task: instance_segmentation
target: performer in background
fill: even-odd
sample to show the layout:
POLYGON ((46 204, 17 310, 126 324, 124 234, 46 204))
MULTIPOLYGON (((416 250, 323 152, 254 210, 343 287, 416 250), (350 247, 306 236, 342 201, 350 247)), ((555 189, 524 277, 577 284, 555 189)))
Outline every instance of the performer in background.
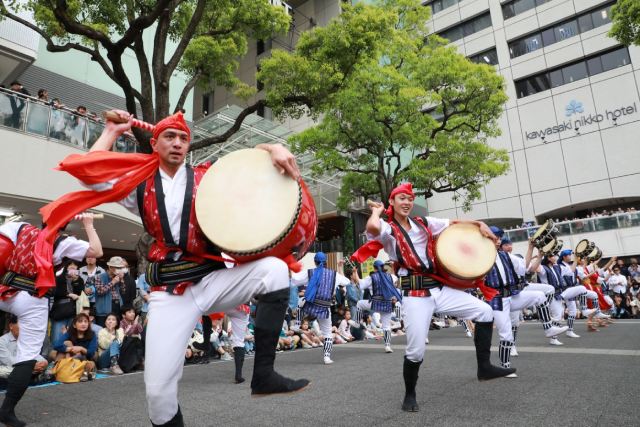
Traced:
POLYGON ((399 292, 395 287, 392 275, 384 271, 384 262, 377 259, 374 263, 375 272, 372 273, 367 277, 361 280, 354 268, 354 278, 362 291, 367 289, 371 289, 371 299, 358 301, 357 306, 358 312, 366 311, 379 312, 383 333, 385 349, 385 353, 392 353, 391 342, 391 329, 390 325, 394 307, 396 302, 401 301, 402 297, 399 292))
MULTIPOLYGON (((155 238, 148 255, 150 263, 147 269, 146 280, 151 286, 146 340, 145 381, 149 415, 153 425, 184 426, 184 421, 178 403, 178 384, 183 370, 184 352, 195 324, 202 314, 228 311, 253 298, 258 298, 255 328, 255 358, 251 389, 253 395, 294 392, 308 386, 309 380, 291 380, 274 371, 275 352, 289 297, 287 265, 279 258, 269 257, 226 269, 220 253, 204 236, 195 216, 195 202, 199 184, 210 164, 193 167, 184 163, 191 139, 191 132, 180 112, 156 123, 151 141, 153 155, 111 153, 112 146, 118 137, 131 128, 133 118, 126 112, 114 111, 125 123, 106 122, 105 130, 86 156, 70 156, 59 167, 75 176, 94 190, 69 194, 48 205, 42 214, 57 221, 72 206, 84 206, 116 201, 141 218, 146 231, 155 238)), ((275 167, 283 174, 297 180, 300 176, 294 156, 280 144, 256 146, 268 152, 275 167)))
POLYGON ((471 223, 477 226, 485 237, 497 239, 484 223, 476 221, 453 220, 433 218, 410 218, 415 196, 410 183, 404 183, 392 190, 389 199, 389 207, 386 212, 389 221, 382 220, 381 216, 385 210, 382 203, 371 204, 371 214, 366 225, 367 237, 380 243, 385 251, 394 262, 395 271, 400 281, 407 340, 403 369, 405 392, 402 409, 406 411, 415 412, 419 410, 415 390, 419 369, 424 357, 428 329, 434 312, 477 321, 474 340, 478 367, 477 376, 478 380, 488 380, 514 374, 515 369, 506 369, 494 366, 490 362, 490 352, 493 324, 493 312, 487 304, 460 290, 452 288, 426 275, 434 271, 434 260, 431 248, 434 238, 451 223, 471 223))
MULTIPOLYGON (((0 310, 17 315, 20 331, 17 341, 17 350, 16 361, 7 381, 7 391, 0 410, 0 422, 13 427, 27 425, 16 417, 14 410, 27 388, 35 369, 44 370, 47 365, 36 367, 36 359, 40 354, 47 328, 49 302, 46 296, 48 290, 55 286, 43 287, 36 283, 37 277, 41 272, 34 256, 34 251, 41 229, 25 222, 9 222, 0 226, 0 264, 8 268, 0 280, 0 310)), ((58 236, 53 246, 53 256, 50 262, 52 266, 60 266, 66 259, 80 262, 86 257, 98 258, 102 256, 102 246, 93 224, 93 215, 83 213, 82 220, 88 241, 79 240, 74 237, 58 236)))
POLYGON ((314 257, 314 261, 316 268, 293 274, 291 279, 294 286, 306 286, 304 297, 305 301, 302 310, 305 316, 311 316, 316 317, 322 334, 324 339, 324 345, 323 358, 324 364, 333 364, 331 357, 333 342, 333 338, 331 316, 331 309, 335 296, 336 289, 340 286, 346 286, 350 284, 350 280, 341 274, 331 269, 326 267, 327 256, 322 252, 317 252, 314 257))

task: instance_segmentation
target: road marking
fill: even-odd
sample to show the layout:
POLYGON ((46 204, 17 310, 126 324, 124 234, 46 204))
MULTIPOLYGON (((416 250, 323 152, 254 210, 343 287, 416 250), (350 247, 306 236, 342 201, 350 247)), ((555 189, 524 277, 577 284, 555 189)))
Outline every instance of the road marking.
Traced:
MULTIPOLYGON (((532 347, 524 347, 518 346, 518 352, 529 353, 549 353, 601 355, 610 356, 629 356, 640 357, 640 350, 601 349, 583 348, 532 347)), ((474 352, 476 347, 468 346, 456 346, 430 345, 427 345, 427 351, 463 351, 474 352)), ((341 345, 338 347, 347 348, 378 349, 382 350, 384 348, 379 344, 367 344, 363 343, 355 344, 351 343, 341 345)), ((402 350, 406 347, 403 345, 391 345, 394 350, 402 350)), ((494 346, 491 350, 494 352, 498 352, 498 347, 494 346)))

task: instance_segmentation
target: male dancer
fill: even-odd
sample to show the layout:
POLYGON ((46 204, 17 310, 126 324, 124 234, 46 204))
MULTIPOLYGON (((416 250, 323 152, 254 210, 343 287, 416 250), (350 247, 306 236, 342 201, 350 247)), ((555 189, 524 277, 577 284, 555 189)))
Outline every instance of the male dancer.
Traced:
MULTIPOLYGON (((502 366, 506 368, 510 367, 511 350, 513 345, 513 336, 511 318, 511 312, 518 312, 529 306, 536 306, 547 337, 555 336, 567 330, 566 329, 553 326, 551 321, 547 299, 544 292, 535 290, 523 290, 525 286, 524 277, 526 273, 525 260, 500 250, 500 245, 496 245, 498 250, 496 261, 492 269, 486 276, 485 282, 488 287, 498 290, 498 294, 489 301, 494 313, 494 318, 500 338, 499 351, 502 366)), ((505 233, 499 228, 492 225, 491 230, 496 236, 500 237, 505 233)), ((508 378, 516 378, 517 374, 513 373, 508 378)))
MULTIPOLYGON (((146 279, 151 286, 146 341, 145 380, 149 415, 153 425, 184 426, 183 419, 178 403, 178 385, 183 368, 184 351, 196 321, 205 313, 226 312, 255 297, 259 300, 256 311, 254 371, 251 386, 253 396, 296 391, 308 386, 309 380, 292 380, 274 372, 275 350, 289 298, 287 265, 281 259, 270 257, 226 269, 219 251, 211 246, 198 225, 195 215, 195 202, 199 184, 209 165, 193 167, 184 164, 191 139, 191 132, 180 112, 156 123, 151 141, 153 155, 109 153, 119 135, 131 129, 131 115, 122 111, 115 111, 125 123, 106 122, 105 129, 88 154, 67 159, 59 166, 87 184, 96 184, 103 180, 104 184, 93 186, 94 192, 80 192, 65 196, 44 209, 48 217, 61 216, 61 206, 94 204, 117 201, 132 212, 141 216, 145 229, 155 240, 150 250, 146 279)), ((298 180, 300 175, 294 157, 282 144, 255 146, 270 153, 272 162, 280 172, 298 180)))
MULTIPOLYGON (((16 361, 7 381, 7 391, 0 410, 0 422, 13 427, 19 427, 27 425, 16 417, 14 409, 24 394, 30 381, 37 357, 40 353, 46 333, 49 303, 46 295, 48 288, 41 288, 35 283, 38 271, 34 255, 34 248, 41 230, 30 224, 23 222, 9 222, 0 226, 1 252, 8 258, 2 257, 3 265, 6 258, 7 272, 0 278, 0 310, 17 315, 21 331, 18 336, 16 361)), ((70 237, 59 236, 54 245, 52 264, 58 267, 66 257, 79 262, 86 257, 102 257, 102 246, 93 224, 93 215, 84 213, 82 220, 89 242, 70 237)))
POLYGON ((310 269, 299 273, 293 274, 291 279, 293 284, 297 286, 307 285, 304 296, 305 300, 302 310, 304 315, 316 317, 324 339, 324 345, 323 358, 324 364, 333 364, 331 357, 333 342, 333 338, 331 316, 330 308, 333 303, 337 286, 346 286, 351 283, 349 279, 333 270, 326 267, 326 255, 322 252, 317 252, 314 257, 315 269, 310 269))
POLYGON ((485 237, 496 239, 485 223, 474 221, 454 220, 431 218, 410 218, 415 196, 410 183, 404 183, 392 190, 389 199, 389 207, 386 211, 388 222, 380 218, 385 209, 382 203, 372 203, 370 216, 366 226, 368 239, 377 241, 378 245, 365 245, 379 247, 380 243, 394 263, 396 274, 399 276, 403 299, 404 320, 407 334, 407 344, 404 361, 403 374, 405 385, 405 395, 402 407, 404 411, 417 412, 419 408, 415 389, 418 377, 418 372, 425 354, 427 332, 434 311, 476 321, 475 336, 474 340, 478 365, 477 376, 479 380, 488 380, 509 375, 516 370, 493 366, 490 362, 490 352, 493 322, 493 313, 489 306, 465 292, 446 286, 445 282, 436 281, 432 276, 434 261, 431 249, 433 237, 441 232, 451 223, 471 223, 477 226, 485 237))
POLYGON ((370 300, 360 300, 357 304, 357 308, 360 312, 365 311, 371 311, 380 313, 383 334, 386 353, 392 353, 391 342, 391 330, 390 323, 396 301, 401 301, 402 297, 393 284, 393 280, 392 275, 384 271, 384 262, 377 259, 374 263, 375 272, 372 273, 367 277, 361 280, 354 268, 354 277, 362 291, 372 288, 370 300))
MULTIPOLYGON (((576 276, 577 258, 572 260, 573 255, 573 251, 569 249, 565 249, 560 252, 559 257, 558 264, 560 268, 560 272, 565 289, 562 293, 562 297, 566 302, 568 313, 567 324, 569 328, 566 334, 567 337, 574 338, 581 337, 574 332, 574 323, 577 313, 576 298, 579 298, 581 305, 581 312, 586 317, 590 316, 596 310, 587 308, 586 303, 586 297, 588 293, 587 289, 583 286, 578 284, 576 276)), ((595 298, 597 301, 597 294, 595 298)))

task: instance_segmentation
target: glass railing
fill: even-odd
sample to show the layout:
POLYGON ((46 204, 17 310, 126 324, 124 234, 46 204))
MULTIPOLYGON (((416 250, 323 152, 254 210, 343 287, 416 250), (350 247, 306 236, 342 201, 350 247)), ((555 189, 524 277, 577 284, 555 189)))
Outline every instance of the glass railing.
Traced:
MULTIPOLYGON (((569 235, 610 230, 624 228, 640 226, 640 212, 626 212, 612 215, 566 221, 555 223, 559 235, 569 235)), ((514 242, 520 242, 528 240, 531 235, 533 235, 539 226, 515 229, 506 231, 506 235, 514 242)))
MULTIPOLYGON (((58 107, 44 103, 38 99, 6 90, 0 89, 0 126, 51 140, 57 142, 75 146, 81 149, 89 149, 98 138, 104 129, 104 124, 97 119, 81 115, 72 110, 62 107, 58 107)), ((137 147, 136 139, 123 135, 117 140, 113 150, 120 152, 135 152, 137 147)))

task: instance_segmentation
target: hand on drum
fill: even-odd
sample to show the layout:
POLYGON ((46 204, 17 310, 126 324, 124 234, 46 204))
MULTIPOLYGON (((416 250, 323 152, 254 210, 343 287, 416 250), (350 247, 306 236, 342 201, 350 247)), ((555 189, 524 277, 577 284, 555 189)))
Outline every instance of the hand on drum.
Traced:
POLYGON ((479 222, 479 229, 482 235, 485 237, 490 239, 496 243, 500 242, 499 241, 498 237, 494 235, 494 234, 491 230, 488 225, 483 222, 479 222))
POLYGON ((255 147, 256 148, 264 150, 270 153, 271 159, 273 164, 281 174, 286 174, 295 180, 300 179, 300 172, 295 157, 287 148, 280 144, 260 144, 255 147))

